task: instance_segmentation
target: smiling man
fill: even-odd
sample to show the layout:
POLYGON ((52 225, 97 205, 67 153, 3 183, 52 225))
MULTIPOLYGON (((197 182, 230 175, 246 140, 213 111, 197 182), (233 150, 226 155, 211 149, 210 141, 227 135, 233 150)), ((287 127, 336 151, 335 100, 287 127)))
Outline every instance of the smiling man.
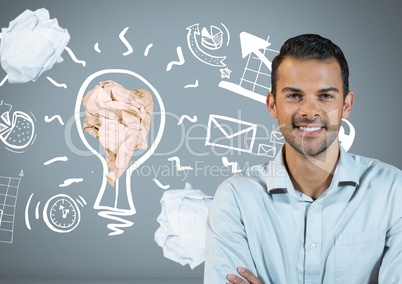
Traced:
POLYGON ((220 185, 210 208, 207 227, 206 254, 204 284, 237 283, 265 284, 272 283, 402 283, 402 173, 399 169, 376 160, 347 153, 339 144, 338 135, 342 118, 348 117, 354 102, 354 93, 349 90, 347 62, 340 48, 329 40, 317 35, 307 34, 295 37, 286 41, 272 64, 271 84, 272 89, 267 98, 267 105, 270 115, 275 118, 286 141, 282 149, 274 160, 266 164, 253 167, 241 175, 229 178, 220 185))

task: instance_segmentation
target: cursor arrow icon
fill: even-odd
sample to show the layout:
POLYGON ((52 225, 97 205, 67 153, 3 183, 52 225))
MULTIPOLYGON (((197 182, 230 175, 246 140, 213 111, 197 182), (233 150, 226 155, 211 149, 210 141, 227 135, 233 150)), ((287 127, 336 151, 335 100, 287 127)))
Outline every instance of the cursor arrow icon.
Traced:
POLYGON ((240 35, 240 40, 242 56, 244 58, 250 54, 253 53, 267 66, 270 71, 271 71, 271 67, 272 63, 268 60, 260 50, 260 49, 264 49, 271 45, 268 41, 265 40, 253 35, 246 32, 241 32, 240 35))

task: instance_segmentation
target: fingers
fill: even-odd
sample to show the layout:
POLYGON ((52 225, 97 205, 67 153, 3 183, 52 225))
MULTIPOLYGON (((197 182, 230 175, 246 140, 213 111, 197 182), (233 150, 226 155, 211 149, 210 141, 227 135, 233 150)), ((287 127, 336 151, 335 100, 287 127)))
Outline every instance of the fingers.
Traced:
POLYGON ((240 277, 237 276, 233 274, 228 274, 226 279, 230 281, 226 283, 229 284, 263 284, 261 280, 259 279, 249 271, 249 270, 242 267, 238 267, 237 270, 239 274, 247 280, 248 281, 246 281, 240 277))
POLYGON ((233 274, 229 274, 225 277, 230 281, 225 284, 250 284, 241 278, 233 274))
MULTIPOLYGON (((238 267, 237 270, 241 276, 242 276, 251 284, 263 284, 261 280, 259 279, 254 275, 247 269, 243 267, 238 267)), ((246 281, 245 283, 247 283, 246 281)))

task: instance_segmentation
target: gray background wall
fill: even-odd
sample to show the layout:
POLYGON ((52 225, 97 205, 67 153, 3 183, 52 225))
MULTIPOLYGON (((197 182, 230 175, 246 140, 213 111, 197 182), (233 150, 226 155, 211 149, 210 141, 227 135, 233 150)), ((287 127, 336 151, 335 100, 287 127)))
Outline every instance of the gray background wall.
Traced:
MULTIPOLYGON (((79 279, 102 279, 108 283, 115 283, 116 279, 137 279, 135 283, 181 283, 202 283, 203 264, 192 270, 163 257, 162 250, 154 241, 154 233, 158 226, 156 219, 161 210, 159 202, 164 190, 156 185, 154 178, 174 189, 184 188, 185 181, 207 194, 213 195, 219 183, 232 174, 230 170, 222 165, 222 156, 239 163, 239 167, 265 162, 271 158, 246 153, 232 152, 204 145, 208 115, 217 114, 242 119, 274 130, 276 124, 269 116, 264 105, 218 87, 221 77, 219 69, 200 62, 191 53, 186 40, 188 26, 199 23, 200 27, 219 26, 223 23, 230 31, 230 43, 213 54, 227 56, 225 63, 232 72, 228 81, 238 84, 248 59, 241 57, 239 34, 244 31, 270 41, 270 48, 278 50, 285 39, 301 33, 318 33, 331 39, 343 49, 349 62, 351 72, 350 85, 357 98, 350 119, 356 130, 356 137, 350 152, 376 158, 402 168, 400 115, 402 82, 401 77, 402 55, 401 19, 402 5, 400 1, 320 1, 316 0, 298 1, 255 0, 243 1, 89 1, 0 1, 0 27, 7 27, 9 22, 26 9, 48 8, 51 18, 57 18, 61 26, 68 29, 71 39, 68 45, 78 58, 88 62, 85 67, 74 62, 67 53, 63 53, 64 62, 56 65, 34 83, 18 84, 5 83, 0 89, 0 99, 13 106, 13 111, 18 110, 35 115, 36 141, 19 154, 0 146, 0 176, 17 177, 22 169, 24 173, 19 187, 12 244, 0 242, 0 282, 5 283, 22 279, 56 279, 65 281, 79 279), (108 68, 118 68, 131 70, 141 75, 157 89, 164 102, 168 115, 161 143, 154 154, 132 175, 132 191, 137 213, 127 218, 135 224, 119 236, 109 236, 108 220, 100 217, 92 207, 99 190, 102 178, 102 168, 98 157, 77 155, 66 142, 66 136, 70 137, 75 148, 86 150, 74 125, 69 131, 67 122, 73 117, 75 103, 80 86, 91 73, 108 68), (66 194, 77 200, 81 195, 88 204, 81 208, 80 225, 70 233, 60 234, 49 229, 41 218, 35 219, 35 207, 39 201, 42 209, 46 201, 58 194, 66 194), (188 172, 177 172, 173 163, 166 159, 177 155, 183 164, 198 169, 188 172), (129 27, 125 37, 135 51, 126 57, 122 55, 127 49, 117 36, 125 27, 129 27), (178 59, 176 49, 179 45, 182 49, 186 63, 166 71, 168 63, 178 59), (178 120, 182 114, 198 116, 197 124, 186 120, 178 127, 178 120), (58 156, 68 156, 68 161, 45 166, 44 162, 58 156), (58 187, 67 178, 83 178, 82 182, 65 187, 58 187), (67 89, 57 88, 47 80, 46 75, 68 85, 67 89), (59 114, 66 124, 62 126, 57 121, 45 122, 44 117, 59 114), (25 212, 29 197, 32 196, 28 214, 32 230, 26 227, 25 212), (143 54, 149 43, 154 43, 147 57, 143 54), (187 84, 192 84, 198 79, 198 88, 184 88, 187 84), (170 169, 157 176, 151 170, 170 169), (93 47, 97 41, 102 53, 97 53, 93 47)), ((113 75, 113 79, 129 88, 130 82, 125 76, 113 75)), ((269 143, 269 139, 261 132, 257 136, 261 143, 269 143)), ((98 148, 97 141, 85 137, 98 148)), ((152 132, 157 132, 157 118, 152 132)), ((6 74, 1 70, 0 81, 6 74)))

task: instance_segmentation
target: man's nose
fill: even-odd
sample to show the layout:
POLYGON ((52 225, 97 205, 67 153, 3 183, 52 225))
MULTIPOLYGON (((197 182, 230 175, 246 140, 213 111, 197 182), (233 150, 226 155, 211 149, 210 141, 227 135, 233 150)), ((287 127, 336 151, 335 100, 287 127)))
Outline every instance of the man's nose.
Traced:
POLYGON ((303 101, 302 105, 300 107, 299 112, 300 116, 302 116, 307 118, 310 120, 312 120, 319 116, 320 116, 321 111, 318 102, 317 102, 312 98, 310 98, 306 97, 303 101))

